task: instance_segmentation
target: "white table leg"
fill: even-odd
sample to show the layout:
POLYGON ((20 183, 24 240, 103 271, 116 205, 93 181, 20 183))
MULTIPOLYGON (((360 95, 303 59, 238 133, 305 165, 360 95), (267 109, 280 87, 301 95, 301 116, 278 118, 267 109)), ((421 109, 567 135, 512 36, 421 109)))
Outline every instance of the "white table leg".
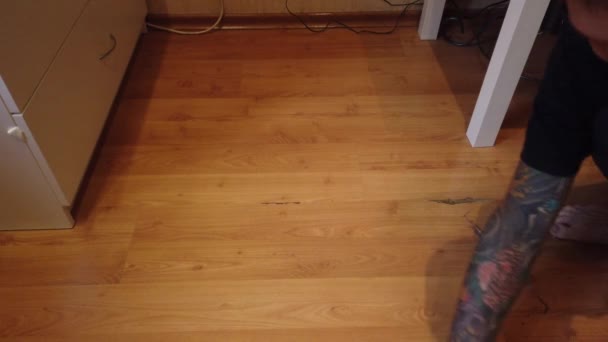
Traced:
POLYGON ((419 36, 421 40, 436 40, 438 36, 440 26, 442 17, 444 11, 445 5, 446 0, 424 0, 423 8, 418 30, 419 36))
POLYGON ((481 91, 467 132, 468 137, 473 147, 486 147, 493 146, 528 58, 543 19, 549 4, 551 0, 511 0, 491 61, 489 65, 481 91))

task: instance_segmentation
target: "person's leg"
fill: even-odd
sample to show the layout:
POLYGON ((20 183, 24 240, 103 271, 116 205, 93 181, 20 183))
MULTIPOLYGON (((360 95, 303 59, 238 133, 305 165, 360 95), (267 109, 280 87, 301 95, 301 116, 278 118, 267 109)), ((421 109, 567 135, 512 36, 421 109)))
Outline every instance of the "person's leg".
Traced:
POLYGON ((456 316, 452 328, 452 341, 491 341, 497 333, 500 323, 523 286, 531 264, 540 250, 541 245, 572 184, 572 178, 558 177, 541 172, 528 166, 522 162, 518 168, 506 198, 487 223, 474 254, 468 271, 465 277, 465 283, 462 295, 458 304, 456 316))
POLYGON ((597 76, 597 59, 586 40, 568 25, 561 36, 549 62, 546 75, 535 102, 533 115, 529 123, 522 159, 506 198, 487 223, 474 254, 465 278, 463 293, 458 304, 451 335, 451 341, 492 341, 497 332, 504 317, 523 286, 531 266, 560 209, 583 160, 590 154, 592 121, 595 101, 594 88, 599 82, 593 82, 597 76))

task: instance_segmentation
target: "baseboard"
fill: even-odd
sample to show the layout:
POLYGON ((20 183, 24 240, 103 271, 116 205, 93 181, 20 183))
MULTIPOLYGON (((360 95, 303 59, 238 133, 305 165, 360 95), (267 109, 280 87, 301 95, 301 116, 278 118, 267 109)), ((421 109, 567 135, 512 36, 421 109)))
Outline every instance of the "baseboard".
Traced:
MULTIPOLYGON (((383 28, 394 27, 401 13, 391 12, 372 12, 360 13, 323 13, 303 14, 301 17, 310 27, 319 28, 325 27, 330 20, 336 20, 346 24, 354 28, 383 28)), ((221 25, 222 29, 234 30, 239 29, 299 29, 305 27, 295 17, 288 14, 265 14, 263 15, 229 15, 224 18, 221 25)), ((207 27, 213 24, 218 17, 203 16, 148 15, 148 22, 160 25, 176 28, 191 29, 197 27, 207 27)), ((421 11, 417 9, 407 11, 399 21, 399 27, 412 27, 417 26, 421 11)))

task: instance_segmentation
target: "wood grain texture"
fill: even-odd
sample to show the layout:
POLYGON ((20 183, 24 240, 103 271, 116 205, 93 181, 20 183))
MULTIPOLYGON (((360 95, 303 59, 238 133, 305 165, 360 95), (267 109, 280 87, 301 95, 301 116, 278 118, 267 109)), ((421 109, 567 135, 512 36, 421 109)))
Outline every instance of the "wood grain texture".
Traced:
MULTIPOLYGON (((485 66, 476 51, 417 41, 415 28, 406 28, 391 36, 356 36, 340 30, 317 35, 301 31, 228 31, 206 36, 184 37, 154 32, 143 37, 122 90, 77 214, 77 225, 73 231, 0 233, 0 337, 17 341, 411 341, 445 340, 463 272, 475 242, 473 226, 481 223, 503 193, 517 162, 534 86, 521 87, 497 148, 471 150, 463 133, 485 66)), ((502 338, 508 341, 598 341, 607 339, 605 293, 608 277, 608 260, 604 250, 553 241, 546 245, 529 286, 510 317, 502 338)), ((596 184, 604 181, 590 162, 582 170, 576 191, 579 197, 591 198, 596 184)))

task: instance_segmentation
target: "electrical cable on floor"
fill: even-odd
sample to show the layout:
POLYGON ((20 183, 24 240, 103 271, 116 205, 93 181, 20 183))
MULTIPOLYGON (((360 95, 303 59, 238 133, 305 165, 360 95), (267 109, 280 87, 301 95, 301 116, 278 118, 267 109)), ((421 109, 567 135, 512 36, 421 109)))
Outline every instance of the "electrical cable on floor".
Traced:
MULTIPOLYGON (((488 30, 492 20, 491 16, 492 10, 504 8, 511 0, 501 0, 483 7, 476 14, 469 16, 465 15, 463 11, 454 0, 449 0, 450 5, 456 10, 456 15, 448 16, 444 17, 444 22, 457 22, 461 34, 465 34, 465 20, 472 20, 484 15, 486 16, 481 19, 481 23, 477 27, 472 30, 473 34, 471 38, 467 40, 456 40, 449 34, 448 30, 444 27, 442 33, 443 37, 449 44, 460 47, 478 47, 479 51, 486 59, 491 60, 492 56, 492 52, 487 50, 485 46, 488 43, 496 42, 497 38, 487 39, 483 40, 483 36, 488 30)), ((541 81, 541 79, 530 75, 524 72, 521 76, 522 79, 532 81, 541 81)), ((505 19, 502 16, 494 19, 505 19)))
POLYGON ((213 25, 207 28, 190 30, 176 29, 150 23, 146 23, 147 26, 153 28, 164 31, 177 34, 184 35, 199 35, 209 33, 218 28, 224 17, 225 9, 224 0, 219 0, 220 8, 220 12, 217 19, 213 25))
POLYGON ((406 6, 409 4, 407 3, 394 3, 389 0, 382 0, 386 3, 391 6, 396 7, 406 6))
POLYGON ((291 10, 289 6, 289 0, 285 0, 285 7, 288 13, 294 17, 308 30, 315 33, 321 33, 331 29, 336 29, 341 28, 346 29, 354 33, 359 34, 365 33, 370 34, 386 35, 394 33, 399 27, 401 21, 408 9, 412 6, 421 4, 423 0, 417 0, 401 4, 395 4, 388 0, 383 1, 391 6, 400 7, 404 7, 395 20, 395 23, 391 29, 384 31, 376 31, 365 29, 356 29, 340 21, 331 18, 322 28, 316 28, 309 26, 303 18, 291 10))
POLYGON ((446 16, 443 21, 456 21, 458 22, 461 34, 465 32, 465 20, 472 20, 486 13, 486 16, 480 25, 474 33, 472 38, 467 41, 458 41, 453 39, 448 35, 448 31, 444 29, 442 33, 445 40, 449 42, 450 44, 461 47, 476 46, 482 44, 481 36, 486 32, 490 23, 490 19, 489 17, 492 9, 501 8, 505 8, 502 5, 508 4, 509 0, 502 0, 491 4, 484 7, 472 16, 465 16, 463 11, 454 0, 450 0, 450 4, 457 10, 457 14, 453 16, 446 16))

